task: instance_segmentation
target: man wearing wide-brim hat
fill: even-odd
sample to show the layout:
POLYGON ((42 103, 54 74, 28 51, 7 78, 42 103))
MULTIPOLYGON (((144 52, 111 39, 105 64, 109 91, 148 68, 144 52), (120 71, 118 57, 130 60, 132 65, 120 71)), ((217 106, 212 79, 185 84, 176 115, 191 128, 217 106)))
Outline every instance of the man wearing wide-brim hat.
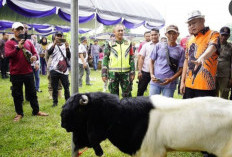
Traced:
MULTIPOLYGON (((187 22, 189 30, 193 35, 190 38, 186 46, 186 56, 183 69, 180 91, 183 95, 183 99, 205 96, 216 96, 216 82, 217 60, 219 53, 219 49, 220 45, 219 40, 219 33, 215 31, 210 30, 210 28, 205 26, 205 16, 200 13, 202 12, 195 10, 188 15, 187 22)), ((215 156, 205 153, 205 156, 210 157, 215 156)), ((203 147, 201 151, 204 151, 203 147)))

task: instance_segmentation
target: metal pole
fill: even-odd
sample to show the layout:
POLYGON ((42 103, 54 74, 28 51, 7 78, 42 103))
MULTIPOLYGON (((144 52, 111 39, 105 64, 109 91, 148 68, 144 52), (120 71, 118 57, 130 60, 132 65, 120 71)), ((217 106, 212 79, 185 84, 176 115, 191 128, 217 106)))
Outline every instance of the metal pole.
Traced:
MULTIPOLYGON (((71 54, 72 52, 71 59, 71 95, 72 95, 78 92, 78 73, 79 69, 78 62, 78 36, 79 22, 78 11, 79 9, 78 4, 78 0, 71 0, 71 54)), ((72 157, 77 157, 78 153, 78 151, 74 152, 75 145, 73 142, 73 133, 72 136, 72 157)))

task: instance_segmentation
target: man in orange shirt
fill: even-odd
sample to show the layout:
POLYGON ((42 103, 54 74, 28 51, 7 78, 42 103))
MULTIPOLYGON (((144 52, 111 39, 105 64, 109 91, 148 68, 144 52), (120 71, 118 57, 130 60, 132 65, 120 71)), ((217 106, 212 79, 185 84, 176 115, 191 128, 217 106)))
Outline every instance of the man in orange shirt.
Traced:
MULTIPOLYGON (((205 27, 204 22, 205 24, 205 19, 203 15, 202 15, 200 11, 194 11, 189 14, 189 17, 187 21, 189 30, 193 35, 190 38, 186 46, 186 55, 184 64, 183 69, 180 91, 184 99, 205 96, 217 96, 215 91, 216 87, 216 82, 215 82, 217 66, 218 51, 220 46, 219 41, 219 33, 211 30, 210 31, 209 27, 205 27)), ((212 157, 215 155, 204 153, 204 157, 212 157)))

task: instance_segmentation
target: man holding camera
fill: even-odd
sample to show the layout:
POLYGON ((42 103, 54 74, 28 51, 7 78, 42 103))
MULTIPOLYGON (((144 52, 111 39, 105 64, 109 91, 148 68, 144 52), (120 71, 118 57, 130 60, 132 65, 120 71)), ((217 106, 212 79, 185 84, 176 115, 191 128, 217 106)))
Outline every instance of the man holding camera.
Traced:
POLYGON ((38 57, 36 51, 33 45, 29 40, 21 39, 20 37, 24 32, 24 28, 23 24, 19 22, 15 22, 12 26, 12 30, 14 34, 14 38, 13 38, 6 42, 5 47, 5 51, 6 55, 9 59, 10 65, 10 73, 11 77, 10 77, 12 84, 12 95, 14 100, 15 110, 17 114, 14 119, 14 121, 18 121, 22 119, 23 115, 22 100, 23 92, 22 88, 24 83, 25 86, 28 90, 28 95, 30 99, 30 104, 33 110, 32 114, 34 115, 41 116, 45 116, 49 115, 40 111, 39 110, 39 106, 36 93, 34 82, 33 71, 32 73, 31 62, 37 61, 38 57))
POLYGON ((68 71, 69 65, 69 61, 71 57, 70 48, 69 50, 69 45, 63 37, 63 33, 59 31, 58 30, 55 34, 55 39, 53 43, 48 50, 48 55, 51 55, 52 61, 51 59, 51 64, 49 68, 51 77, 51 83, 53 90, 52 96, 53 98, 53 107, 57 106, 58 102, 58 88, 59 80, 61 80, 61 82, 64 88, 65 92, 65 98, 67 101, 70 96, 69 85, 70 85, 68 77, 69 73, 69 69, 68 71))

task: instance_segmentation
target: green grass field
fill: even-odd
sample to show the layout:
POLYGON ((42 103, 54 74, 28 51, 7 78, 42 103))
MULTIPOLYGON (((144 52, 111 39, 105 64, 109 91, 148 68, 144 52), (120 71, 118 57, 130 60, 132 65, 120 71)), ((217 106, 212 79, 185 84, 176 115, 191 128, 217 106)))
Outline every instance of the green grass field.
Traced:
MULTIPOLYGON (((59 101, 58 106, 54 108, 52 106, 52 100, 49 100, 49 96, 47 86, 48 81, 46 76, 40 76, 40 87, 43 92, 37 94, 40 107, 40 110, 49 113, 49 117, 40 117, 32 116, 32 110, 28 101, 24 101, 23 105, 24 113, 24 118, 19 122, 13 122, 13 119, 16 114, 14 108, 13 100, 10 89, 11 84, 9 79, 0 79, 0 157, 66 157, 71 156, 71 133, 67 133, 65 129, 61 128, 61 119, 60 115, 61 109, 65 101, 64 98, 60 98, 59 101)), ((100 76, 100 71, 91 71, 91 83, 93 83, 93 86, 85 86, 83 82, 83 87, 79 89, 79 93, 86 92, 94 92, 103 90, 103 83, 100 76)), ((122 153, 108 141, 103 141, 101 145, 104 151, 104 157, 130 157, 127 155, 122 153)), ((173 152, 168 154, 168 157, 201 157, 202 155, 198 153, 193 153, 173 152)), ((81 157, 96 157, 92 149, 86 150, 81 157)), ((136 96, 137 88, 137 84, 134 80, 133 92, 132 96, 136 96)), ((176 99, 181 97, 176 94, 175 94, 176 99)), ((147 91, 144 95, 148 95, 147 91)))

